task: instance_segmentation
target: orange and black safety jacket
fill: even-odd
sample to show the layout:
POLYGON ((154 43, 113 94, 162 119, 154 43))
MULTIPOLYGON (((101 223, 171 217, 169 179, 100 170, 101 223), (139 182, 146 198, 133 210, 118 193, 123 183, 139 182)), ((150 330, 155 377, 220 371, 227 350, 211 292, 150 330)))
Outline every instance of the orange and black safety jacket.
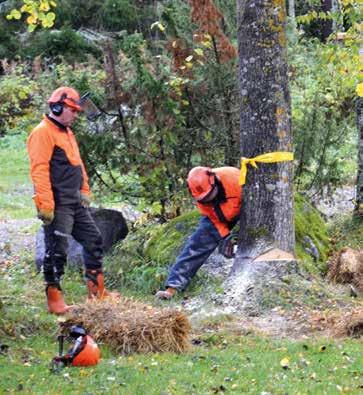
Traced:
POLYGON ((239 219, 240 214, 242 193, 239 183, 239 176, 240 172, 239 169, 232 167, 222 167, 220 168, 211 169, 217 178, 217 186, 218 182, 222 186, 223 191, 220 191, 215 200, 209 203, 197 203, 197 206, 201 214, 208 217, 212 222, 218 231, 221 237, 227 237, 231 229, 239 219))
POLYGON ((89 187, 87 174, 83 163, 81 159, 77 142, 71 129, 64 126, 55 120, 45 115, 42 122, 36 126, 29 136, 27 142, 27 148, 30 160, 30 175, 33 182, 35 193, 34 200, 38 209, 47 210, 54 210, 56 204, 71 204, 80 202, 81 193, 88 196, 90 192, 89 187))

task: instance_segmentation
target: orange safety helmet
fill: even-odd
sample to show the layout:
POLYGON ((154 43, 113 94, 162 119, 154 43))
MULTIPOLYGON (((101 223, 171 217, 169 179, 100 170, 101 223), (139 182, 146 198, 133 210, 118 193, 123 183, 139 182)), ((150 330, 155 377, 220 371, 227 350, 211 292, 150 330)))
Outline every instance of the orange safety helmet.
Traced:
POLYGON ((215 185, 216 177, 211 168, 207 167, 198 166, 191 169, 188 175, 187 181, 188 187, 193 197, 198 201, 203 200, 213 189, 215 185))
POLYGON ((78 92, 74 89, 70 87, 59 87, 52 93, 48 100, 49 105, 50 104, 54 104, 58 103, 63 104, 63 103, 70 107, 74 108, 78 111, 82 111, 82 108, 80 104, 80 96, 78 92))
POLYGON ((72 362, 72 366, 92 366, 97 365, 100 359, 101 355, 100 350, 96 342, 88 335, 86 335, 86 341, 84 346, 81 352, 74 358, 72 362))

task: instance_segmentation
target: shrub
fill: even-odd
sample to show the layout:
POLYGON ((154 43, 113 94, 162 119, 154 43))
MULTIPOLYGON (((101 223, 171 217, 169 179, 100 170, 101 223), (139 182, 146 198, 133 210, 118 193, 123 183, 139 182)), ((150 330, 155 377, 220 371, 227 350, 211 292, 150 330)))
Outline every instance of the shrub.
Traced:
POLYGON ((93 45, 88 43, 84 38, 67 26, 58 31, 53 31, 43 30, 38 32, 27 40, 27 44, 23 52, 24 55, 33 58, 39 55, 53 59, 58 57, 58 60, 64 59, 68 63, 73 64, 77 62, 85 62, 91 54, 95 57, 101 57, 101 51, 93 45))
POLYGON ((16 133, 21 130, 25 130, 29 131, 36 121, 36 118, 39 117, 39 110, 41 98, 39 94, 38 84, 30 78, 16 72, 16 73, 4 76, 0 81, 0 101, 2 104, 0 107, 0 136, 9 133, 16 133))

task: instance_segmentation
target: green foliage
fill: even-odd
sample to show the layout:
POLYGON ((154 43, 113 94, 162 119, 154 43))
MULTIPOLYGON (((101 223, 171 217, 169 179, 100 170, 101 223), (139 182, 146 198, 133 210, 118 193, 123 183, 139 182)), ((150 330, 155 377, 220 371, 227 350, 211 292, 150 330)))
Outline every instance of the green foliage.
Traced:
POLYGON ((54 25, 54 21, 56 16, 53 10, 57 5, 56 1, 40 0, 22 0, 22 5, 20 9, 15 8, 10 11, 5 17, 9 20, 20 20, 24 14, 27 16, 26 21, 29 31, 32 32, 36 29, 37 26, 41 26, 43 28, 49 28, 54 25))
POLYGON ((114 31, 126 30, 131 33, 137 29, 140 18, 140 14, 142 14, 142 10, 136 5, 134 1, 126 0, 105 0, 102 4, 99 14, 101 19, 101 23, 104 29, 114 31))
POLYGON ((143 13, 143 8, 147 8, 147 10, 153 12, 147 6, 137 5, 134 1, 128 0, 105 0, 107 1, 97 0, 90 1, 84 0, 79 1, 73 0, 59 2, 57 9, 57 14, 56 27, 67 25, 71 26, 76 29, 83 27, 90 28, 97 30, 116 31, 126 30, 131 33, 139 28, 143 13))
POLYGON ((358 250, 362 248, 363 242, 363 218, 349 214, 336 217, 329 227, 329 234, 332 240, 333 246, 335 251, 337 251, 344 247, 349 247, 358 250))
POLYGON ((19 72, 15 71, 13 74, 7 75, 0 79, 0 101, 2 104, 0 107, 0 136, 6 133, 16 133, 24 130, 29 131, 29 129, 34 122, 34 118, 37 114, 37 108, 40 99, 39 94, 39 88, 36 82, 32 79, 26 76, 19 70, 19 72))
POLYGON ((90 55, 97 57, 101 57, 101 51, 93 45, 88 43, 85 39, 69 27, 65 27, 58 31, 40 31, 29 39, 23 51, 24 56, 34 58, 37 56, 47 57, 53 59, 58 58, 58 62, 62 59, 68 63, 73 64, 76 62, 83 62, 87 60, 90 55))
POLYGON ((0 13, 0 59, 9 58, 7 59, 12 59, 18 54, 20 50, 19 45, 19 41, 16 34, 19 28, 18 24, 9 22, 4 19, 0 13))
MULTIPOLYGON (((51 91, 58 85, 72 85, 81 92, 91 91, 95 101, 114 116, 100 118, 96 124, 89 126, 82 118, 74 128, 81 144, 81 150, 98 196, 111 192, 120 199, 138 204, 140 208, 159 216, 164 220, 177 212, 185 203, 185 180, 188 170, 195 165, 219 166, 224 165, 239 166, 239 104, 236 65, 235 61, 223 63, 211 36, 197 41, 193 35, 198 27, 190 23, 189 5, 180 0, 157 2, 157 7, 125 0, 80 2, 70 0, 57 5, 57 26, 61 30, 53 32, 43 31, 26 39, 31 44, 17 51, 32 58, 38 55, 51 58, 53 71, 31 74, 32 64, 28 63, 23 73, 4 77, 13 80, 10 84, 11 95, 20 95, 30 85, 38 93, 22 103, 22 111, 7 112, 8 108, 20 101, 19 97, 10 100, 0 117, 2 134, 25 129, 29 130, 51 91), (127 29, 131 34, 124 34, 113 41, 111 51, 103 50, 104 64, 88 56, 100 57, 100 53, 73 31, 81 26, 106 29, 127 29), (152 23, 162 24, 166 30, 151 29, 152 23), (179 51, 173 52, 176 41, 183 43, 179 51), (114 68, 106 61, 113 57, 114 68)), ((356 132, 353 112, 358 59, 355 46, 346 47, 339 44, 324 45, 314 40, 299 40, 296 36, 294 43, 290 45, 290 67, 292 102, 292 118, 296 164, 296 183, 299 190, 312 190, 317 193, 326 185, 333 187, 352 179, 355 174, 356 132)), ((234 42, 235 31, 230 1, 221 0, 215 2, 226 15, 224 28, 234 42)), ((6 54, 12 50, 5 44, 3 49, 6 54)))
POLYGON ((312 190, 319 191, 326 185, 335 186, 341 184, 355 175, 356 157, 355 153, 357 148, 356 135, 354 101, 358 70, 358 56, 353 47, 346 47, 334 44, 322 46, 317 41, 304 41, 290 48, 291 62, 291 72, 292 118, 295 148, 295 156, 297 163, 295 175, 297 185, 299 190, 312 190))

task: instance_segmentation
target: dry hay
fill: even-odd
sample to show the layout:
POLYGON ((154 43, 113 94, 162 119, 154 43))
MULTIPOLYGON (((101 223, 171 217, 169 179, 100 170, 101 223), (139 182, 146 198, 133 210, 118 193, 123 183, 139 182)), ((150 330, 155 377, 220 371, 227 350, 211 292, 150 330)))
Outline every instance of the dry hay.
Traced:
POLYGON ((329 281, 330 280, 337 283, 348 283, 354 285, 358 291, 363 292, 363 251, 354 250, 348 247, 345 247, 333 255, 330 259, 328 263, 329 267, 328 274, 329 281))
POLYGON ((349 337, 359 338, 363 336, 363 307, 359 307, 344 312, 338 311, 319 312, 315 312, 311 315, 310 320, 313 328, 320 331, 326 331, 330 332, 333 336, 342 337, 350 336, 349 337))
POLYGON ((126 298, 116 299, 109 299, 102 301, 93 301, 75 306, 65 317, 65 321, 60 324, 63 332, 73 325, 77 324, 82 325, 96 341, 106 344, 115 351, 126 355, 134 353, 165 352, 173 352, 180 353, 186 351, 189 347, 189 335, 191 327, 187 318, 184 313, 170 309, 158 309, 126 298))

